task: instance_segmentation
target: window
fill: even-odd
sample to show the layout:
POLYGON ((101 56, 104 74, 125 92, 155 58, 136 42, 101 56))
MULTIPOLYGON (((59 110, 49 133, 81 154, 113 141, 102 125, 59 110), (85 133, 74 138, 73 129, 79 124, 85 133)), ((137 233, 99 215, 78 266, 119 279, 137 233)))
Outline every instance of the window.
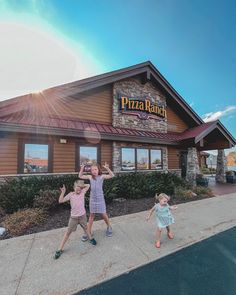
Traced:
POLYGON ((149 150, 147 149, 137 149, 137 168, 138 170, 142 170, 149 169, 149 150))
POLYGON ((162 165, 162 150, 152 150, 150 151, 151 155, 151 169, 160 170, 163 168, 162 165))
POLYGON ((49 164, 49 146, 46 144, 30 144, 26 143, 28 144, 24 144, 24 167, 23 172, 26 173, 41 173, 48 172, 49 164))
POLYGON ((160 149, 137 148, 122 148, 121 151, 121 155, 122 169, 123 171, 142 170, 161 170, 163 169, 162 158, 162 150, 160 149))
POLYGON ((122 148, 122 170, 126 171, 130 171, 135 170, 135 149, 133 148, 122 148))
POLYGON ((98 161, 98 148, 93 146, 80 146, 79 149, 79 161, 80 165, 83 164, 85 164, 85 172, 89 172, 90 170, 91 165, 97 163, 98 161))

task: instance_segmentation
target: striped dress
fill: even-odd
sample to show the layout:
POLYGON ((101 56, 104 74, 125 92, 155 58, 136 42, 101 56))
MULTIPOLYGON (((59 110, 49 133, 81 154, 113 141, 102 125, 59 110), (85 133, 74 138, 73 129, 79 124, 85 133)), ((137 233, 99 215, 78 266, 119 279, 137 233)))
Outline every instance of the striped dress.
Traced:
POLYGON ((90 191, 90 202, 89 206, 90 210, 90 213, 106 213, 106 207, 103 190, 103 179, 101 175, 98 175, 95 179, 91 178, 90 181, 90 186, 91 184, 90 191))
POLYGON ((174 219, 172 215, 170 210, 170 206, 168 204, 165 206, 160 206, 159 202, 158 204, 155 205, 155 209, 157 222, 157 226, 161 229, 166 227, 174 223, 174 219))

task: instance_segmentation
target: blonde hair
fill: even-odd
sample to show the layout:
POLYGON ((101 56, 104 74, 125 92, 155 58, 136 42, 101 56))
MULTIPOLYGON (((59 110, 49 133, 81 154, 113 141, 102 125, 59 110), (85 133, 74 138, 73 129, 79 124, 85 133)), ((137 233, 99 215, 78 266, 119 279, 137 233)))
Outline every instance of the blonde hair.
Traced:
POLYGON ((77 185, 78 186, 82 188, 86 185, 85 184, 83 180, 79 180, 79 179, 75 181, 74 184, 74 189, 77 185))
POLYGON ((155 201, 157 202, 164 198, 166 198, 168 202, 170 199, 170 197, 164 193, 160 193, 159 196, 157 193, 155 196, 155 201))

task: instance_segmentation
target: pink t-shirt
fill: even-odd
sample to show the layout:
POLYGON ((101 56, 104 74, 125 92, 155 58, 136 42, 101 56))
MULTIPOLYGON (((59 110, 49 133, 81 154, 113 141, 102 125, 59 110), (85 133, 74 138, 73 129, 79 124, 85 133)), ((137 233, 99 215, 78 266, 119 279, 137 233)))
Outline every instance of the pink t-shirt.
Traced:
POLYGON ((84 204, 84 199, 86 190, 82 189, 80 193, 78 194, 74 193, 76 192, 71 192, 64 197, 65 201, 70 201, 71 209, 71 217, 76 217, 81 216, 85 214, 86 214, 86 212, 84 204))

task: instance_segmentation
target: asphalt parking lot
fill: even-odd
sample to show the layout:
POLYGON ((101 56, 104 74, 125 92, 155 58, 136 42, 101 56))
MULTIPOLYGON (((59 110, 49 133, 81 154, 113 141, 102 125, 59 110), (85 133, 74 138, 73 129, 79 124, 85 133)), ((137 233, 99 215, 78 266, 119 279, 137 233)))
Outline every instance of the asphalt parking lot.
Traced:
POLYGON ((236 294, 236 227, 228 230, 174 253, 130 272, 86 290, 81 291, 76 295, 103 295, 110 294, 114 295, 119 294, 130 295, 136 294, 145 295, 149 294, 178 295, 231 295, 236 294))

